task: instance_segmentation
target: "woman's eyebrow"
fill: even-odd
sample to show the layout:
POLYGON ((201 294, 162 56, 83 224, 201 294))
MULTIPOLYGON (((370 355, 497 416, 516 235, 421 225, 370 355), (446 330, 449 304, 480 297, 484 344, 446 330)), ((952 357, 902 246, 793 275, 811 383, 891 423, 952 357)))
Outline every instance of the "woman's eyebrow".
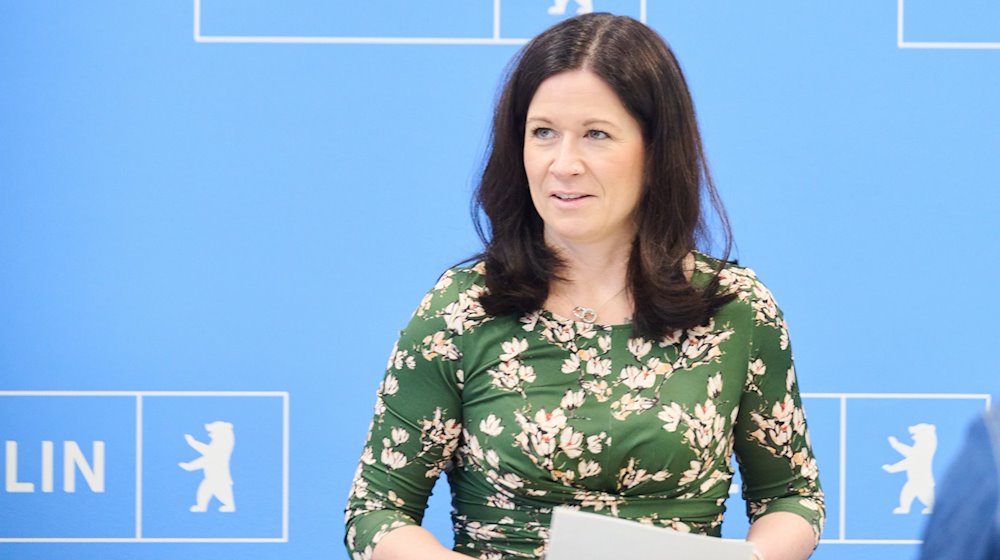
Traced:
POLYGON ((604 119, 597 118, 593 119, 589 119, 583 122, 583 126, 591 126, 597 124, 608 125, 612 127, 618 128, 618 126, 615 122, 604 119))
MULTIPOLYGON (((592 118, 581 122, 582 126, 587 127, 595 125, 604 125, 616 128, 620 128, 616 123, 610 120, 598 118, 592 118)), ((544 116, 528 116, 525 122, 531 122, 535 121, 550 124, 554 121, 544 116)))

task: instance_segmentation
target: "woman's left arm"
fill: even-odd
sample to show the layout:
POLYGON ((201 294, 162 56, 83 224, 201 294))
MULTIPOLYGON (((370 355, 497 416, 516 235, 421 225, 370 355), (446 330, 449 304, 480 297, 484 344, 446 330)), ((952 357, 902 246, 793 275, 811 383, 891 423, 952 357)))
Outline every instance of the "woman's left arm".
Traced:
POLYGON ((750 307, 750 326, 752 330, 747 378, 734 431, 734 445, 744 482, 744 496, 752 525, 746 539, 752 542, 764 560, 806 560, 817 544, 823 527, 825 510, 816 461, 810 445, 793 362, 786 323, 770 292, 750 271, 746 272, 751 277, 750 292, 740 294, 750 307))
POLYGON ((807 520, 799 515, 792 513, 779 511, 760 517, 751 526, 746 539, 753 544, 758 554, 757 560, 800 560, 808 558, 811 554, 815 545, 815 536, 813 528, 807 520))

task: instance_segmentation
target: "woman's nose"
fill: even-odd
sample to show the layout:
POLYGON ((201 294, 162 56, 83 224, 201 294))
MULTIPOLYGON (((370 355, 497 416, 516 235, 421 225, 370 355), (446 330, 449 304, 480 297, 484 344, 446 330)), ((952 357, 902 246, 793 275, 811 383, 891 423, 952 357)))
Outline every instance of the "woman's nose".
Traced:
POLYGON ((566 140, 561 142, 556 153, 550 169, 554 175, 566 177, 583 174, 585 167, 581 155, 575 142, 571 140, 566 140))

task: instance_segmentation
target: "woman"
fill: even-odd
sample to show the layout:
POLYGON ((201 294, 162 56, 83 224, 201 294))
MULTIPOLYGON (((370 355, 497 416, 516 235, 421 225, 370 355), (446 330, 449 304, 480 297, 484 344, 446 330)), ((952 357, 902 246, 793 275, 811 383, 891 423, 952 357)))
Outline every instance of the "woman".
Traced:
POLYGON ((766 560, 803 559, 810 555, 822 527, 823 501, 802 412, 785 323, 769 292, 750 271, 694 251, 702 230, 701 191, 705 189, 722 214, 705 166, 691 99, 673 53, 654 32, 631 18, 592 13, 562 22, 537 37, 521 52, 496 109, 491 151, 476 198, 489 223, 485 251, 473 266, 449 269, 421 303, 393 351, 377 399, 375 415, 348 502, 346 543, 355 558, 395 559, 462 558, 507 559, 543 556, 551 507, 564 505, 681 530, 718 535, 732 474, 729 458, 734 450, 740 461, 752 524, 748 538, 766 560), (429 491, 443 470, 453 491, 456 550, 446 550, 419 524, 429 491))

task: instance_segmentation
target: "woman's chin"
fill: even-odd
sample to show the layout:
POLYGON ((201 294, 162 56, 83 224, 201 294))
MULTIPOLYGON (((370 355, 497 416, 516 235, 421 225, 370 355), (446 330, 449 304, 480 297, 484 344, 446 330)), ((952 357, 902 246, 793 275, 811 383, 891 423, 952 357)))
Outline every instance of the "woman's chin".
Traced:
POLYGON ((593 227, 591 223, 583 224, 576 223, 572 224, 559 224, 551 226, 546 223, 545 234, 546 242, 551 246, 556 246, 594 244, 605 244, 618 241, 623 245, 628 245, 634 236, 634 231, 623 229, 602 229, 593 227))

